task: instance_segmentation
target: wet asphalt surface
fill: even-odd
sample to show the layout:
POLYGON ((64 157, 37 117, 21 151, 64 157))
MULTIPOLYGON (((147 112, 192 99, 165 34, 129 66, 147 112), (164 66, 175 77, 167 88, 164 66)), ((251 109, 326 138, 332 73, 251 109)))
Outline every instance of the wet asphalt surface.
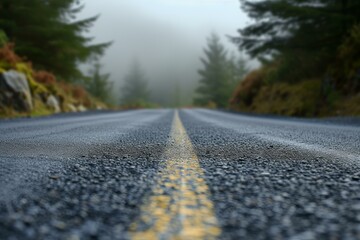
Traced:
MULTIPOLYGON (((163 155, 169 137, 174 110, 139 110, 114 113, 92 114, 0 121, 0 239, 129 239, 128 228, 140 214, 140 206, 151 193, 158 175, 166 161, 163 155)), ((347 123, 253 117, 208 110, 180 110, 180 117, 200 160, 222 232, 221 239, 360 239, 360 127, 347 123)))

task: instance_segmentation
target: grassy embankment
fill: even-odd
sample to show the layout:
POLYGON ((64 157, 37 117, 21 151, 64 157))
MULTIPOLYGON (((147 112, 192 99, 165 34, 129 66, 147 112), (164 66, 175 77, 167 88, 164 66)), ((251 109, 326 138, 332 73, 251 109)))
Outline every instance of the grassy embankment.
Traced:
MULTIPOLYGON (((360 116, 360 24, 353 27, 349 35, 342 44, 338 47, 336 56, 333 61, 327 64, 326 71, 319 74, 310 72, 306 74, 312 77, 293 80, 288 74, 278 78, 280 69, 288 63, 275 60, 269 63, 265 64, 260 68, 249 73, 240 83, 236 89, 230 101, 230 108, 237 111, 294 116, 316 117, 331 116, 360 116)), ((300 70, 301 66, 297 69, 290 69, 291 75, 296 76, 294 72, 300 70)), ((313 66, 305 66, 304 71, 313 68, 313 66)))
POLYGON ((28 112, 15 110, 12 106, 8 106, 0 105, 0 117, 3 118, 38 116, 53 114, 56 110, 46 105, 46 99, 51 95, 55 96, 58 99, 61 112, 66 112, 83 111, 87 109, 93 109, 106 108, 105 104, 91 96, 82 86, 68 83, 64 81, 58 81, 56 77, 51 73, 46 71, 34 69, 31 63, 18 56, 13 50, 13 46, 10 44, 5 44, 0 50, 0 74, 9 70, 15 70, 25 75, 29 85, 32 97, 33 109, 28 112))

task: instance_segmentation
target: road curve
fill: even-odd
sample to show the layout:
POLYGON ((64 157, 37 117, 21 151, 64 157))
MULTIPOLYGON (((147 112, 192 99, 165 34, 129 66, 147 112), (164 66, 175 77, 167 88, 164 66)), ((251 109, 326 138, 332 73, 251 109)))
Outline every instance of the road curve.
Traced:
POLYGON ((360 126, 297 119, 252 117, 243 115, 202 109, 189 109, 176 111, 169 109, 159 109, 77 115, 63 115, 34 119, 0 120, 0 239, 139 239, 143 236, 155 239, 188 238, 205 239, 360 239, 360 126), (167 227, 162 234, 159 230, 165 221, 167 227))

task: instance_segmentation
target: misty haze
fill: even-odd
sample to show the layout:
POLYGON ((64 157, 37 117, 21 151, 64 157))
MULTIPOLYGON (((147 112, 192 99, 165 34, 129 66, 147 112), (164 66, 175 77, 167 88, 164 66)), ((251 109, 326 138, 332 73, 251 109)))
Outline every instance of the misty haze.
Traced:
POLYGON ((114 1, 107 0, 100 3, 95 0, 87 0, 84 9, 79 15, 80 20, 100 13, 100 17, 88 34, 95 37, 94 42, 114 41, 112 45, 106 52, 100 61, 104 66, 104 71, 111 73, 111 81, 115 82, 114 95, 119 94, 119 90, 132 62, 135 58, 141 63, 149 82, 149 89, 151 93, 150 100, 166 107, 191 105, 194 94, 194 90, 198 85, 199 78, 197 71, 201 66, 200 58, 206 45, 206 40, 212 32, 218 33, 229 55, 241 56, 236 46, 226 36, 236 35, 237 29, 249 21, 245 14, 241 11, 239 2, 235 0, 202 0, 196 1, 174 0, 167 1, 163 0, 148 1, 144 0, 114 1))

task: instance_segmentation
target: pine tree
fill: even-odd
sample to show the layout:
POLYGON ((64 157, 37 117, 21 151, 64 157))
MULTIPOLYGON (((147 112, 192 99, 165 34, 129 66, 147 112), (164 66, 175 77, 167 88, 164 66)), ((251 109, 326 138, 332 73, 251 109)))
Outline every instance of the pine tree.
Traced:
POLYGON ((208 39, 207 47, 204 51, 206 57, 201 59, 204 68, 197 71, 201 78, 200 81, 200 86, 196 90, 198 97, 194 99, 194 103, 200 105, 206 105, 210 103, 215 103, 217 107, 221 107, 222 108, 227 106, 229 97, 231 92, 230 87, 231 89, 227 55, 227 54, 217 35, 213 33, 208 39))
POLYGON ((144 74, 140 64, 139 62, 135 60, 131 65, 129 72, 125 77, 124 80, 124 84, 121 88, 120 94, 121 100, 120 98, 121 104, 128 105, 141 105, 147 103, 149 94, 147 87, 147 81, 144 74))
POLYGON ((96 20, 97 16, 79 20, 74 20, 76 15, 83 7, 78 0, 2 0, 0 3, 0 29, 4 30, 10 41, 15 43, 17 53, 27 58, 39 69, 45 69, 52 72, 64 80, 70 81, 74 81, 84 77, 78 67, 78 63, 85 62, 91 58, 101 55, 111 43, 93 44, 90 43, 92 39, 84 36, 83 33, 89 29, 96 20))
POLYGON ((243 8, 256 22, 244 28, 239 30, 240 36, 233 39, 240 47, 246 49, 251 56, 262 56, 277 53, 289 49, 298 49, 312 51, 330 51, 337 47, 353 24, 360 20, 360 2, 356 0, 265 0, 259 1, 241 0, 243 8))
POLYGON ((305 79, 323 76, 329 67, 329 64, 334 61, 336 54, 338 48, 347 36, 351 27, 360 20, 360 1, 354 0, 273 0, 269 1, 265 0, 257 1, 241 0, 243 8, 255 22, 239 31, 240 36, 232 38, 235 43, 253 57, 257 57, 266 64, 271 58, 277 67, 267 79, 269 82, 276 81, 296 82, 305 79))
POLYGON ((102 67, 100 63, 96 62, 93 66, 93 68, 90 72, 91 75, 88 80, 86 84, 86 87, 89 92, 95 97, 109 104, 113 103, 112 102, 112 86, 113 86, 112 82, 109 82, 110 74, 103 74, 101 73, 101 69, 102 67))
POLYGON ((234 90, 239 83, 245 76, 249 71, 249 68, 247 67, 247 63, 243 57, 242 56, 238 58, 233 54, 232 54, 228 61, 228 66, 229 70, 230 82, 231 89, 234 90))

